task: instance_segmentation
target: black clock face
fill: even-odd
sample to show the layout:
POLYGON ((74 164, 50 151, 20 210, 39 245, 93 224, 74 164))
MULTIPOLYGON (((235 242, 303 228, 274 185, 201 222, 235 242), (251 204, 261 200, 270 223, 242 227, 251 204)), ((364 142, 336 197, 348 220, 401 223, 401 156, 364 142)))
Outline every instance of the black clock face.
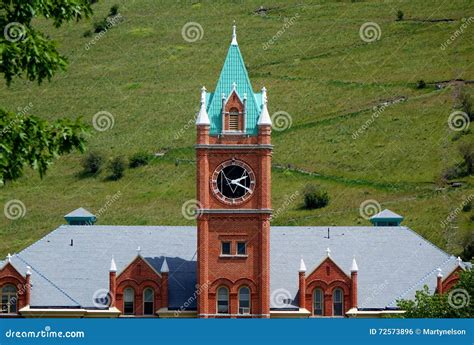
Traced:
POLYGON ((222 201, 233 204, 240 203, 248 199, 253 193, 255 185, 255 175, 248 165, 240 161, 232 160, 234 161, 228 161, 218 166, 213 175, 212 180, 212 188, 216 196, 222 201))

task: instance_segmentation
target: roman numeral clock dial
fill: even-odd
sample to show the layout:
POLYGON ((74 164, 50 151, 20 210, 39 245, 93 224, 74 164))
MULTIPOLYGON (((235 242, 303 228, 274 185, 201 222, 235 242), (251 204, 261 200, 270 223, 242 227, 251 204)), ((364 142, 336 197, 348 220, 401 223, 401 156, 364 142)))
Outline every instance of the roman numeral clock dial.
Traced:
POLYGON ((248 165, 241 161, 235 160, 230 160, 219 165, 214 171, 211 182, 214 195, 223 202, 229 204, 237 204, 242 203, 251 197, 255 189, 256 182, 255 180, 255 176, 252 170, 248 165))

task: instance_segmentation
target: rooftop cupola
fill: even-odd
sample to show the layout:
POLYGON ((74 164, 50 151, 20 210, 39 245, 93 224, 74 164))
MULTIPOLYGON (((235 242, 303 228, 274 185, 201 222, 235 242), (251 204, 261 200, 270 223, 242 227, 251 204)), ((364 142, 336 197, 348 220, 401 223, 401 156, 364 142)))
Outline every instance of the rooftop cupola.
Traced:
POLYGON ((97 220, 95 215, 91 213, 87 210, 81 207, 75 210, 64 216, 65 219, 69 225, 94 225, 96 221, 97 220))
POLYGON ((370 218, 371 223, 375 226, 400 226, 400 224, 403 220, 404 218, 388 209, 386 209, 376 214, 370 218))

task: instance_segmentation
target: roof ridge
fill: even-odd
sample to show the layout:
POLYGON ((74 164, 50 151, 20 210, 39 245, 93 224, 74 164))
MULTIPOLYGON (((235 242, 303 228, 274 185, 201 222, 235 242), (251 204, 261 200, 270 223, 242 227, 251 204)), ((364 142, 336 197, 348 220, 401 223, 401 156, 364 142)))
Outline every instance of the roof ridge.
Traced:
POLYGON ((394 304, 397 300, 401 299, 412 290, 421 283, 427 280, 433 273, 437 272, 437 269, 442 266, 446 265, 454 256, 451 256, 447 258, 447 259, 443 261, 441 265, 436 265, 436 267, 430 271, 418 281, 412 285, 396 298, 391 302, 390 302, 388 306, 390 306, 394 304))
POLYGON ((434 244, 430 241, 425 238, 410 228, 405 226, 400 226, 400 227, 410 231, 411 233, 415 234, 415 235, 423 240, 436 249, 442 253, 448 256, 449 257, 453 256, 444 251, 440 248, 434 244))
POLYGON ((67 293, 58 286, 52 281, 43 274, 32 265, 29 263, 18 254, 16 254, 16 257, 29 267, 34 271, 41 277, 44 279, 69 299, 73 302, 77 304, 77 306, 81 306, 81 304, 79 303, 67 293))

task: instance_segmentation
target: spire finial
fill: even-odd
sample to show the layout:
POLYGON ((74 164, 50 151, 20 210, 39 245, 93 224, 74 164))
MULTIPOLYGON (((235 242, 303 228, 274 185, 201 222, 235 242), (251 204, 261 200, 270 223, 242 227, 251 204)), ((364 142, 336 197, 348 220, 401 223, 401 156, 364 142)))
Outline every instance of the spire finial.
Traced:
POLYGON ((238 45, 236 35, 236 26, 235 21, 234 19, 233 27, 232 40, 231 45, 238 45))
POLYGON ((262 110, 258 121, 258 125, 267 125, 271 126, 272 124, 271 118, 268 111, 267 104, 267 90, 264 86, 261 91, 262 91, 262 110))
POLYGON ((198 115, 196 119, 196 125, 210 125, 210 121, 207 112, 206 107, 206 89, 204 85, 201 89, 201 100, 200 109, 198 115))
POLYGON ((441 268, 437 268, 437 273, 438 271, 437 277, 442 278, 443 277, 442 273, 442 269, 441 268))
POLYGON ((232 88, 234 92, 236 89, 237 84, 235 81, 232 83, 232 88))
POLYGON ((326 249, 326 250, 327 257, 331 257, 330 256, 331 251, 329 247, 326 249))
POLYGON ((141 256, 141 248, 139 245, 137 248, 137 256, 141 256))
POLYGON ((161 273, 169 273, 169 267, 167 263, 166 257, 165 257, 162 264, 161 269, 160 268, 161 273))
POLYGON ((456 260, 457 261, 457 265, 460 266, 461 266, 462 262, 462 259, 458 256, 456 260))
POLYGON ((352 262, 351 268, 351 272, 358 272, 358 266, 354 255, 352 262))
POLYGON ((307 271, 305 263, 302 256, 300 260, 300 265, 299 272, 303 272, 303 273, 307 271))
POLYGON ((31 267, 30 266, 26 266, 27 272, 26 270, 26 275, 29 275, 27 276, 31 275, 31 267))
POLYGON ((111 261, 110 270, 108 271, 113 272, 117 272, 117 269, 115 261, 113 255, 111 261))
POLYGON ((11 263, 11 260, 12 256, 9 252, 6 257, 8 262, 11 263))

